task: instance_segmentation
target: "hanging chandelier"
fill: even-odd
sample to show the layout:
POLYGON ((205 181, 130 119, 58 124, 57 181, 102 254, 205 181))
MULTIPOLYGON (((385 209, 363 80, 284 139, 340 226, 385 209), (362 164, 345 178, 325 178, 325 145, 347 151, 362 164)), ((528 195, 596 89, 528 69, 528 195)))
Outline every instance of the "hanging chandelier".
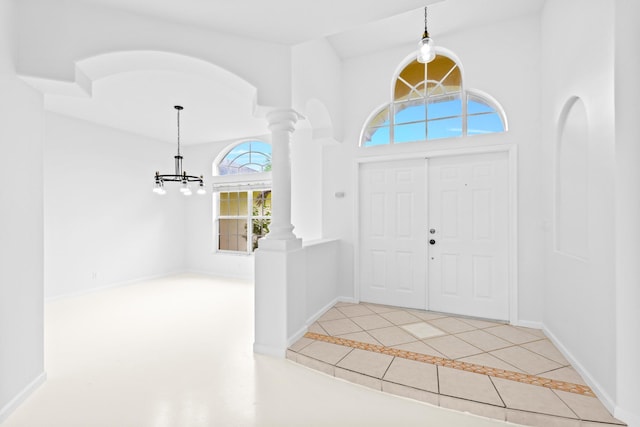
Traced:
POLYGON ((160 174, 157 170, 155 174, 155 182, 153 192, 160 195, 166 194, 166 191, 164 187, 165 182, 181 182, 180 192, 187 197, 192 194, 189 183, 194 182, 199 182, 197 194, 202 195, 206 193, 204 186, 203 176, 198 177, 196 176, 188 175, 186 171, 183 171, 182 164, 183 157, 181 156, 180 147, 180 113, 183 107, 178 105, 173 107, 177 110, 177 155, 174 156, 175 162, 175 174, 160 174))
POLYGON ((436 55, 435 51, 435 47, 432 39, 430 38, 427 27, 427 8, 425 5, 424 12, 424 32, 422 37, 418 44, 417 61, 421 63, 426 63, 430 62, 434 59, 436 55))

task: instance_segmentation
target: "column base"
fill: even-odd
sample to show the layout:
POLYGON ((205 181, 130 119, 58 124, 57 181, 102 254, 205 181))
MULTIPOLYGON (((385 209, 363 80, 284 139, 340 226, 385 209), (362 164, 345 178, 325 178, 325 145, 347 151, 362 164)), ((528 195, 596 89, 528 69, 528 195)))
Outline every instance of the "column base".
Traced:
POLYGON ((289 251, 299 249, 302 247, 302 239, 298 238, 294 235, 292 239, 287 239, 269 238, 268 236, 258 241, 258 250, 275 251, 289 251))

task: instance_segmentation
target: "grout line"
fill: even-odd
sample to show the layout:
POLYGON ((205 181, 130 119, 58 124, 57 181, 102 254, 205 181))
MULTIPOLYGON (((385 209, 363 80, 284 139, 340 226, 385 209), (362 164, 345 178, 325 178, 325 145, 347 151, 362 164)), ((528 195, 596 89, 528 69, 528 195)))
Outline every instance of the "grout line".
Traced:
POLYGON ((563 400, 561 396, 557 393, 555 393, 555 390, 552 390, 552 391, 557 398, 572 412, 578 419, 582 420, 582 417, 579 416, 576 411, 574 411, 572 407, 566 402, 563 400))
POLYGON ((393 363, 395 361, 396 357, 394 356, 389 364, 385 370, 385 371, 380 378, 381 381, 384 381, 384 378, 386 374, 390 368, 390 367, 393 363))
MULTIPOLYGON (((523 348, 532 352, 533 353, 538 355, 548 360, 558 364, 562 366, 560 367, 571 366, 569 365, 565 365, 564 362, 560 362, 544 355, 534 350, 524 347, 524 344, 529 344, 533 342, 537 342, 538 341, 532 341, 532 342, 524 343, 523 345, 519 345, 523 348)), ((546 339, 552 344, 550 345, 554 345, 550 342, 550 340, 546 339)), ((541 339, 540 341, 544 340, 545 339, 541 339)), ((566 357, 565 360, 566 362, 566 357)))
POLYGON ((495 384, 491 376, 488 376, 489 379, 496 392, 500 399, 505 409, 507 409, 507 406, 499 391, 495 385, 495 384))
POLYGON ((538 376, 505 370, 464 362, 432 356, 422 354, 388 347, 375 345, 347 339, 313 333, 308 333, 304 336, 308 338, 362 350, 375 352, 436 365, 487 375, 491 377, 501 378, 509 380, 578 394, 592 397, 596 397, 592 390, 587 386, 554 380, 538 376))

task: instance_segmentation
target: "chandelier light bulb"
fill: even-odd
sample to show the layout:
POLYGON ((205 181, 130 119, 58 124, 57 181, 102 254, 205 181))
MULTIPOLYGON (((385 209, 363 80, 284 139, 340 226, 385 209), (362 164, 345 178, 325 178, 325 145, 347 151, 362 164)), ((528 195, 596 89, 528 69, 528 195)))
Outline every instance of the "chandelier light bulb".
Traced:
POLYGON ((204 187, 203 176, 199 177, 201 178, 197 192, 198 195, 202 195, 206 194, 206 191, 204 187))
POLYGON ((164 194, 165 192, 163 187, 160 181, 158 180, 156 180, 153 190, 154 193, 159 194, 164 194))
POLYGON ((190 192, 190 190, 186 181, 184 181, 183 180, 182 185, 179 191, 183 193, 190 192))

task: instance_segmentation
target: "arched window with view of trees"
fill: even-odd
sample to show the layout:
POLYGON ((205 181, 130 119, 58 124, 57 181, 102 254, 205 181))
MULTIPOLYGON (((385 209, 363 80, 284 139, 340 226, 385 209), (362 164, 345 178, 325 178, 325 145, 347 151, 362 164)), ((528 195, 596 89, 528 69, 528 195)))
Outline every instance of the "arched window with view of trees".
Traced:
POLYGON ((486 94, 477 90, 465 89, 463 83, 463 75, 459 62, 454 59, 454 55, 440 48, 434 60, 426 64, 420 63, 413 56, 403 63, 394 77, 391 102, 380 107, 370 115, 361 132, 360 146, 366 147, 450 138, 507 131, 507 122, 504 113, 498 102, 486 94))
POLYGON ((258 240, 268 234, 271 217, 271 145, 263 141, 251 140, 236 144, 227 149, 224 155, 214 166, 218 176, 214 180, 214 187, 217 193, 217 203, 215 221, 216 246, 218 251, 252 253, 258 246, 258 240))

